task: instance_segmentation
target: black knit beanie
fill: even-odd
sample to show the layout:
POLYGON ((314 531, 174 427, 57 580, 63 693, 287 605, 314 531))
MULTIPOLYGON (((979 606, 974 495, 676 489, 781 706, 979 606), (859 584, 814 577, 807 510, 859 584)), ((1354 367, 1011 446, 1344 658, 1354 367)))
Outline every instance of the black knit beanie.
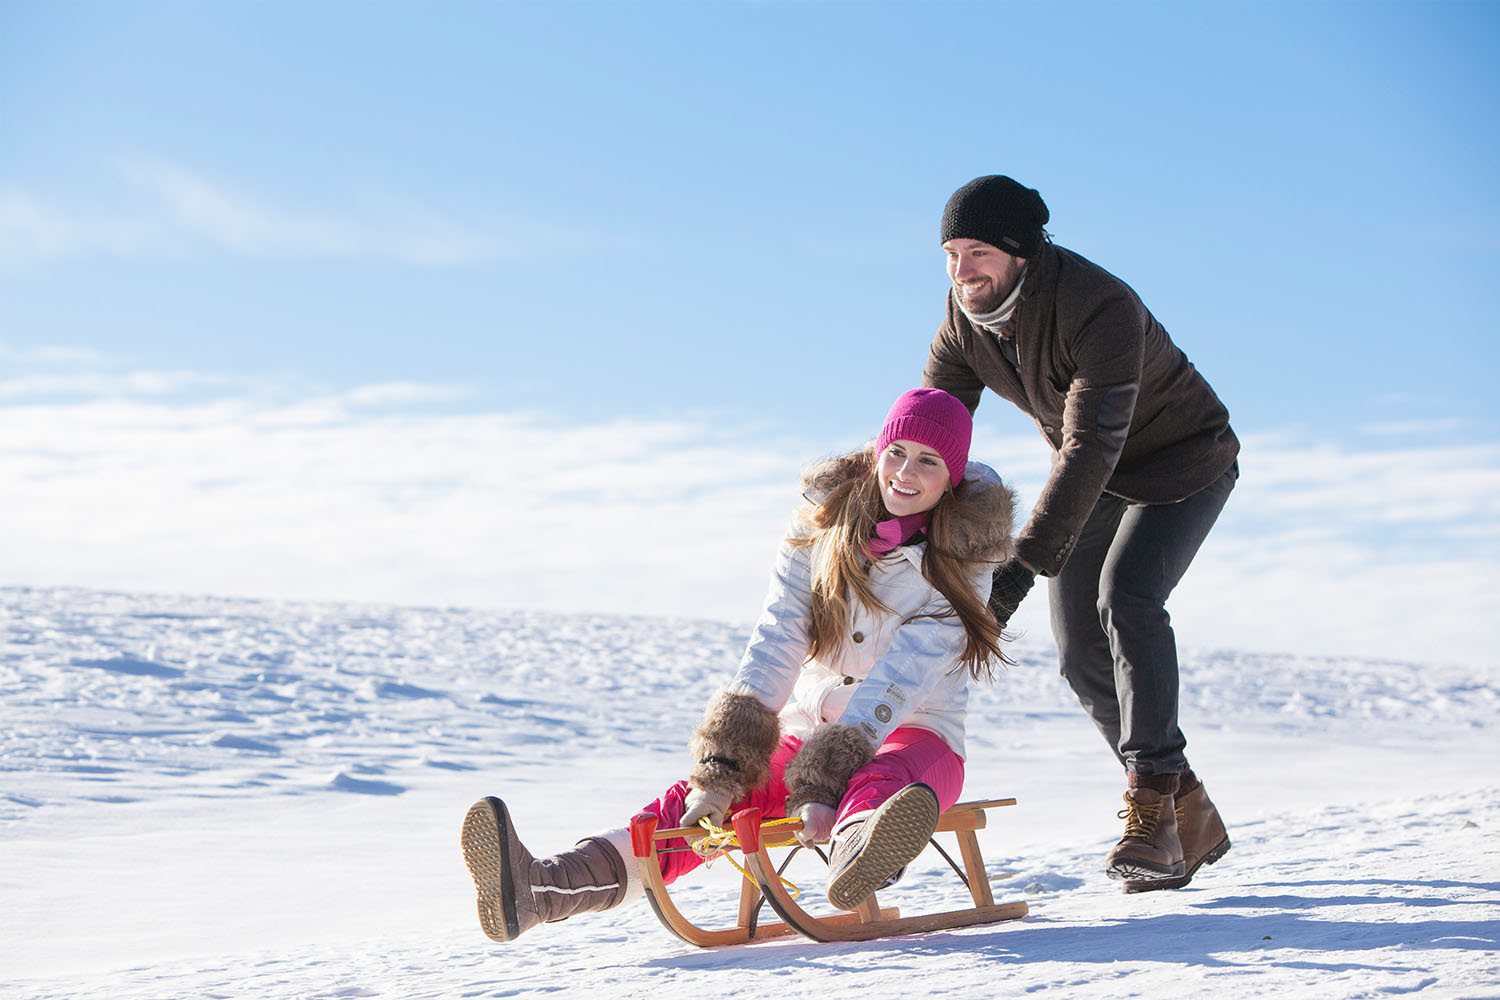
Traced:
POLYGON ((1039 193, 1002 174, 978 177, 957 190, 948 201, 942 217, 940 243, 955 238, 977 239, 1016 257, 1029 258, 1036 253, 1043 239, 1043 226, 1049 221, 1049 212, 1039 193))

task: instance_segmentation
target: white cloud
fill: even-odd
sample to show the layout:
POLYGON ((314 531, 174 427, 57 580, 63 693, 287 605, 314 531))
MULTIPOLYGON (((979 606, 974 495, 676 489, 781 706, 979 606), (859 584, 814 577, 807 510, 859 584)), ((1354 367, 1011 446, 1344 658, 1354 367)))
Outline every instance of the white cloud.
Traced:
POLYGON ((512 414, 373 416, 326 399, 312 408, 235 400, 185 406, 118 400, 83 404, 21 406, 0 410, 0 473, 10 486, 0 498, 0 514, 16 541, 0 557, 3 581, 421 603, 551 607, 727 617, 753 615, 776 536, 795 498, 795 475, 805 449, 756 447, 741 438, 674 423, 628 422, 570 428, 512 414))
POLYGON ((114 372, 94 370, 69 370, 54 372, 30 372, 0 381, 0 399, 18 399, 59 396, 114 397, 164 396, 205 389, 223 388, 228 382, 221 377, 186 371, 140 371, 114 372))
POLYGON ((1360 432, 1368 435, 1389 437, 1404 436, 1414 437, 1430 435, 1443 435, 1461 432, 1470 426, 1469 422, 1458 418, 1442 418, 1436 419, 1374 422, 1363 425, 1358 428, 1360 432))
POLYGON ((419 206, 392 204, 388 197, 379 203, 349 206, 340 215, 321 209, 281 206, 161 159, 137 159, 119 168, 125 185, 116 204, 108 208, 59 207, 21 189, 0 190, 0 260, 33 260, 75 255, 139 256, 186 253, 201 249, 258 257, 344 257, 388 259, 426 265, 441 265, 484 259, 509 251, 493 236, 477 232, 419 206))
POLYGON ((0 359, 14 366, 89 365, 98 366, 108 363, 107 357, 99 352, 89 349, 66 347, 39 347, 20 349, 13 349, 0 342, 0 359))
POLYGON ((24 192, 0 190, 0 258, 42 258, 61 255, 73 249, 79 240, 73 225, 60 214, 41 204, 24 192))
MULTIPOLYGON (((9 529, 0 560, 0 583, 498 607, 530 607, 748 620, 757 612, 774 548, 796 495, 797 469, 835 444, 808 434, 714 425, 700 420, 618 420, 577 426, 518 412, 455 413, 434 405, 454 397, 450 388, 399 383, 291 399, 249 392, 184 402, 151 394, 153 384, 173 385, 185 375, 136 373, 79 402, 0 403, 0 521, 9 529)), ((1242 478, 1223 517, 1170 605, 1184 644, 1494 663, 1500 594, 1500 450, 1490 445, 1365 451, 1251 435, 1246 438, 1242 478)), ((1048 461, 1039 441, 979 436, 974 449, 1033 501, 1048 461)), ((1034 636, 1048 635, 1042 587, 1017 619, 1034 636)))
POLYGON ((467 397, 472 393, 460 387, 432 385, 408 382, 375 383, 341 393, 337 398, 354 408, 372 408, 396 404, 437 403, 453 402, 467 397))
POLYGON ((1247 436, 1241 463, 1246 475, 1246 484, 1253 492, 1254 518, 1272 520, 1297 516, 1328 517, 1328 531, 1346 531, 1356 528, 1388 528, 1394 524, 1431 525, 1468 520, 1491 524, 1500 519, 1500 445, 1485 443, 1354 451, 1329 443, 1290 444, 1271 436, 1247 436))
POLYGON ((182 245, 160 214, 148 211, 134 215, 84 210, 63 210, 25 191, 0 190, 0 261, 29 261, 83 254, 100 254, 131 257, 173 251, 182 245))

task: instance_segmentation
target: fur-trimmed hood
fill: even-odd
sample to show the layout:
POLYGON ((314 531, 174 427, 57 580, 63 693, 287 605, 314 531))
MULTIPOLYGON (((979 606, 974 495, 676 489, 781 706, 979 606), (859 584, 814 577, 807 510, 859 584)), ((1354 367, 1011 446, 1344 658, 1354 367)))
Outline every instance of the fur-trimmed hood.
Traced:
MULTIPOLYGON (((1014 555, 1014 513, 1017 501, 1014 491, 986 464, 969 461, 962 481, 944 503, 954 504, 952 549, 955 556, 966 561, 1003 562, 1014 555)), ((876 458, 873 444, 859 451, 822 460, 803 470, 802 495, 813 506, 819 505, 833 489, 853 479, 870 474, 876 458)))

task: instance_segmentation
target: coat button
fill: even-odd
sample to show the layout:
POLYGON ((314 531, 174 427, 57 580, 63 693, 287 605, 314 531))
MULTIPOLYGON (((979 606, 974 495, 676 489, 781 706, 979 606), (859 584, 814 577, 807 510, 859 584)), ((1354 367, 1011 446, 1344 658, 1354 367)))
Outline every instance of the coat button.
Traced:
POLYGON ((1047 435, 1051 435, 1055 433, 1054 427, 1050 426, 1045 426, 1044 430, 1047 435))
POLYGON ((863 632, 855 631, 852 636, 853 641, 857 643, 862 643, 865 639, 863 632))
POLYGON ((843 682, 844 685, 850 685, 854 683, 856 679, 851 676, 845 676, 843 682))

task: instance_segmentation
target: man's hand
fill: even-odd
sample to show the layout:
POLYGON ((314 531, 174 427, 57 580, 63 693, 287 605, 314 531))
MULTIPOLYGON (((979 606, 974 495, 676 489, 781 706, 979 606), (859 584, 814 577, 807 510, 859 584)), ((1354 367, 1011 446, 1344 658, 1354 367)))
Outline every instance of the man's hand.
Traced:
POLYGON ((998 567, 993 574, 992 587, 988 605, 1001 629, 1005 629, 1021 603, 1032 588, 1036 575, 1034 570, 1018 558, 1012 558, 998 567))

